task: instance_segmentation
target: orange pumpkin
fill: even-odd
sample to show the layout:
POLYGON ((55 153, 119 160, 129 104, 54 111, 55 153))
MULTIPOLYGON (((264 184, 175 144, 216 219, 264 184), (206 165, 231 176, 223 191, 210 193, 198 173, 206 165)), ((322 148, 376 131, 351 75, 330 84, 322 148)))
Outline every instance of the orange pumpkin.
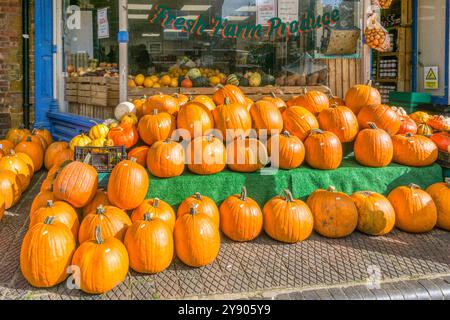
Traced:
POLYGON ((416 124, 414 120, 413 120, 408 116, 402 116, 400 117, 401 123, 400 128, 398 132, 398 134, 404 134, 409 133, 416 134, 418 130, 417 124, 416 124))
MULTIPOLYGON (((21 141, 23 142, 29 140, 29 139, 33 142, 37 144, 40 144, 43 150, 45 151, 47 148, 48 147, 47 142, 43 137, 39 135, 34 133, 34 130, 33 133, 29 135, 23 137, 21 141)), ((19 142, 16 143, 16 144, 17 145, 19 142)))
POLYGON ((107 192, 102 189, 98 189, 95 194, 94 198, 85 206, 84 206, 82 210, 83 216, 84 217, 88 214, 96 211, 96 210, 100 205, 107 206, 111 205, 108 198, 107 192))
POLYGON ((333 96, 331 93, 328 97, 329 99, 329 105, 330 107, 334 105, 343 106, 345 106, 345 101, 341 98, 337 96, 333 96))
POLYGON ((14 154, 20 159, 24 161, 27 165, 31 174, 31 178, 32 177, 35 171, 35 167, 34 163, 32 159, 28 154, 22 152, 18 152, 14 154))
POLYGON ((254 172, 260 169, 265 166, 268 162, 268 157, 266 148, 262 142, 256 139, 252 138, 245 138, 241 136, 232 142, 228 144, 226 148, 228 165, 229 169, 233 171, 240 172, 254 172))
POLYGON ((138 127, 139 133, 141 138, 146 144, 151 145, 157 141, 161 141, 171 137, 172 134, 175 129, 175 125, 176 121, 170 114, 164 112, 160 113, 156 109, 152 114, 144 115, 139 122, 138 127))
POLYGON ((236 102, 232 103, 230 98, 226 97, 226 98, 223 104, 219 104, 213 111, 214 122, 217 129, 221 132, 223 140, 230 141, 234 139, 240 135, 248 136, 250 130, 252 126, 252 121, 250 113, 247 109, 246 104, 240 104, 236 102))
POLYGON ((196 194, 190 196, 183 201, 179 206, 177 212, 177 216, 178 218, 184 214, 188 214, 190 212, 190 208, 195 207, 197 212, 204 214, 209 217, 218 228, 220 224, 220 216, 218 208, 215 202, 210 198, 206 196, 202 195, 198 192, 194 193, 196 194))
POLYGON ((125 146, 127 149, 133 147, 137 142, 139 138, 138 132, 135 126, 127 124, 122 123, 117 126, 111 129, 108 134, 108 138, 112 140, 115 146, 125 146))
POLYGON ((32 160, 34 167, 34 172, 38 171, 42 168, 44 159, 44 151, 41 144, 38 144, 32 141, 30 136, 28 136, 26 140, 18 143, 14 149, 16 153, 20 153, 19 152, 27 154, 32 160))
POLYGON ((45 140, 47 147, 53 143, 53 138, 49 130, 45 129, 41 127, 41 128, 33 130, 33 133, 40 136, 45 140))
POLYGON ((285 101, 282 99, 276 96, 277 95, 273 92, 271 92, 271 96, 266 96, 262 98, 262 100, 271 102, 272 103, 278 108, 280 112, 282 112, 287 109, 287 105, 285 101))
POLYGON ((284 124, 284 130, 288 131, 291 134, 297 136, 303 142, 308 136, 312 129, 319 129, 319 124, 317 120, 313 114, 306 109, 302 107, 297 106, 293 106, 285 110, 282 115, 284 124))
POLYGON ((150 214, 154 219, 159 219, 164 222, 168 226, 171 231, 173 231, 175 225, 176 217, 175 212, 169 204, 164 201, 157 198, 152 199, 147 199, 142 202, 137 208, 133 210, 131 217, 132 222, 140 220, 144 220, 146 214, 150 214))
POLYGON ((253 127, 259 130, 263 129, 267 130, 267 134, 270 135, 274 133, 276 134, 280 132, 283 128, 283 120, 282 115, 279 109, 276 105, 269 101, 260 100, 252 105, 250 109, 250 113, 253 121, 253 127))
POLYGON ((305 156, 305 148, 302 142, 298 137, 290 135, 289 131, 284 131, 282 134, 270 137, 267 143, 268 151, 270 158, 272 166, 283 169, 293 169, 299 167, 303 163, 305 156), (277 150, 277 153, 273 152, 277 150), (271 149, 275 147, 275 149, 271 149))
POLYGON ((383 167, 388 165, 391 163, 393 156, 393 146, 391 137, 386 131, 377 128, 377 126, 373 123, 369 123, 370 128, 360 131, 355 141, 354 148, 354 153, 356 161, 364 166, 373 167, 383 167))
POLYGON ((217 138, 211 135, 196 138, 189 143, 186 152, 186 158, 188 162, 188 168, 191 172, 202 175, 213 174, 220 172, 225 169, 227 161, 227 155, 226 150, 222 142, 217 138))
POLYGON ((51 167, 58 167, 62 165, 64 163, 68 161, 73 161, 74 159, 74 152, 72 149, 68 148, 66 149, 64 149, 55 155, 53 159, 53 166, 51 167))
POLYGON ((189 97, 183 94, 179 93, 175 93, 174 96, 178 101, 180 106, 181 107, 188 103, 189 101, 189 97))
POLYGON ((214 129, 214 120, 210 110, 201 103, 196 102, 192 101, 193 102, 189 102, 182 107, 178 113, 177 118, 177 128, 186 130, 189 132, 191 139, 207 134, 209 130, 214 129))
POLYGON ((217 86, 217 91, 213 95, 213 99, 214 103, 218 106, 226 104, 226 100, 228 99, 228 104, 234 105, 235 104, 240 105, 245 107, 247 104, 244 93, 235 85, 228 84, 224 86, 220 85, 217 86))
POLYGON ((372 105, 381 105, 381 97, 380 93, 377 89, 372 87, 372 82, 370 79, 366 86, 361 84, 354 86, 347 91, 345 98, 345 105, 351 109, 357 116, 362 108, 372 105))
POLYGON ((338 168, 342 161, 342 145, 335 133, 323 131, 319 129, 314 129, 304 143, 306 152, 306 161, 308 165, 316 169, 327 170, 332 170, 338 168))
POLYGON ((16 174, 19 179, 22 192, 26 190, 30 183, 33 173, 30 169, 26 162, 19 157, 12 150, 12 154, 5 156, 0 159, 0 171, 10 171, 16 174))
POLYGON ((393 149, 393 161, 400 164, 410 166, 418 167, 431 165, 437 160, 438 154, 438 149, 436 145, 433 141, 426 137, 418 135, 407 134, 405 135, 396 135, 392 137, 393 149))
POLYGON ((30 215, 34 213, 36 210, 46 206, 48 201, 51 200, 51 201, 55 201, 55 199, 52 191, 40 191, 33 200, 30 210, 30 215))
POLYGON ((216 105, 212 99, 209 96, 205 95, 198 95, 192 100, 195 102, 201 103, 202 104, 212 112, 216 107, 216 105))
POLYGON ((135 158, 138 164, 139 164, 145 167, 146 165, 146 161, 149 149, 151 148, 147 146, 140 146, 134 148, 127 153, 127 156, 130 161, 131 158, 135 158))
POLYGON ((345 106, 339 105, 333 105, 326 109, 325 109, 319 114, 318 119, 319 125, 321 130, 332 132, 337 135, 342 143, 352 142, 356 137, 359 131, 358 121, 354 113, 350 109, 345 106))
POLYGON ((11 141, 4 139, 2 140, 0 140, 0 151, 1 149, 4 153, 5 154, 9 154, 12 149, 14 149, 14 145, 11 141))
POLYGON ((447 152, 449 152, 450 154, 450 133, 448 132, 440 132, 433 134, 430 138, 436 145, 440 151, 447 152))
POLYGON ((305 88, 305 93, 302 95, 293 98, 288 101, 287 104, 288 107, 298 106, 299 107, 303 107, 309 111, 316 116, 321 112, 329 107, 329 100, 326 94, 322 92, 318 91, 308 91, 307 92, 305 88))
MULTIPOLYGON (((49 170, 52 168, 55 163, 55 158, 64 150, 69 149, 69 144, 66 142, 55 142, 51 144, 50 144, 45 152, 44 164, 46 169, 49 170)), ((64 159, 67 160, 69 159, 64 159)))
POLYGON ((175 114, 179 111, 180 105, 178 99, 169 95, 165 95, 160 93, 160 94, 155 95, 148 98, 143 107, 143 111, 144 115, 153 114, 155 109, 161 112, 166 112, 170 114, 175 114))
POLYGON ((364 107, 361 109, 358 115, 358 121, 360 128, 364 129, 369 127, 368 123, 372 122, 376 124, 378 128, 382 129, 389 133, 391 136, 395 135, 399 131, 401 124, 401 120, 399 115, 390 107, 386 105, 378 104, 380 105, 372 105, 364 107))
POLYGON ((31 134, 31 133, 27 128, 26 130, 23 126, 19 128, 13 128, 9 130, 8 131, 6 135, 5 139, 9 141, 15 145, 19 142, 22 141, 23 138, 31 134))
POLYGON ((20 199, 22 192, 19 178, 14 172, 10 171, 0 171, 0 193, 2 196, 4 209, 8 209, 15 205, 20 199))
POLYGON ((171 177, 180 176, 184 172, 185 166, 185 154, 183 146, 179 143, 169 139, 165 139, 167 140, 155 142, 150 149, 146 160, 147 166, 152 175, 162 178, 167 178, 171 177))
POLYGON ((143 106, 145 102, 146 98, 145 96, 138 99, 133 100, 132 102, 134 105, 136 109, 136 115, 139 119, 140 118, 143 116, 143 106))
POLYGON ((431 185, 425 190, 432 198, 436 206, 437 210, 437 226, 443 229, 450 231, 450 178, 446 178, 444 182, 439 182, 431 185))
POLYGON ((181 81, 181 87, 186 88, 192 88, 193 86, 193 85, 192 81, 188 78, 187 77, 181 81))

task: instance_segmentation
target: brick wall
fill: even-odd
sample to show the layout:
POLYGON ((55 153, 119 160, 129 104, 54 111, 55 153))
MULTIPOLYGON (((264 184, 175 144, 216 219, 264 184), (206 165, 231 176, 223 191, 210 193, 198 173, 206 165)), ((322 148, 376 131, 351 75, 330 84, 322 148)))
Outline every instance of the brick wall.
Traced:
MULTIPOLYGON (((22 70, 22 19, 21 0, 1 0, 0 5, 0 104, 0 136, 4 136, 5 132, 11 127, 18 127, 22 122, 23 116, 22 103, 23 81, 22 70)), ((34 39, 32 30, 34 30, 33 1, 30 1, 30 84, 31 91, 30 96, 31 109, 30 122, 34 122, 34 39)))

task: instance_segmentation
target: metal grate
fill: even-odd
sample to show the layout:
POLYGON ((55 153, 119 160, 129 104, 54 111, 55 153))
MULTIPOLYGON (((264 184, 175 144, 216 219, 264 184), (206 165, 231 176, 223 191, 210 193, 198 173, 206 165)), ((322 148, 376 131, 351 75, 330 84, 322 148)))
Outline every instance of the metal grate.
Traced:
POLYGON ((75 160, 83 162, 88 154, 92 155, 89 164, 91 165, 99 172, 105 173, 106 172, 111 172, 114 167, 121 161, 126 159, 127 157, 125 146, 99 147, 90 147, 92 146, 79 147, 75 146, 75 160))

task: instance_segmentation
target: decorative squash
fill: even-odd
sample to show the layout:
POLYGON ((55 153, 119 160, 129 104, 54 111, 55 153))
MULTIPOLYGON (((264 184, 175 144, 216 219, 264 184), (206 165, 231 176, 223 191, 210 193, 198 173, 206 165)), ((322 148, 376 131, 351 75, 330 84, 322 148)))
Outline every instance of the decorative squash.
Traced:
POLYGON ((189 213, 191 207, 195 206, 197 212, 204 214, 210 218, 215 225, 219 228, 220 222, 220 217, 219 210, 215 202, 210 198, 206 196, 202 195, 198 192, 194 193, 196 194, 190 196, 183 201, 179 206, 177 212, 178 219, 181 215, 189 213))
POLYGON ((391 232, 395 225, 395 211, 388 199, 382 195, 371 191, 354 192, 351 196, 357 208, 359 217, 358 218, 358 224, 357 229, 362 232, 374 236, 380 236, 391 232))
POLYGON ((114 237, 122 241, 125 235, 127 229, 132 223, 127 214, 122 210, 113 206, 105 206, 101 205, 93 212, 91 212, 84 217, 79 228, 78 240, 80 244, 86 241, 95 239, 96 226, 101 226, 102 232, 102 237, 105 238, 114 237))
POLYGON ((144 220, 144 216, 148 213, 155 219, 159 219, 166 223, 173 232, 175 224, 176 218, 175 212, 169 204, 164 201, 157 198, 152 199, 147 199, 142 202, 137 208, 133 210, 131 217, 132 222, 140 220, 144 220))
POLYGON ((425 124, 431 119, 431 115, 430 115, 427 113, 422 111, 418 111, 409 115, 411 119, 413 119, 419 127, 420 124, 425 124))
POLYGON ((434 131, 433 128, 426 124, 422 123, 418 125, 417 135, 428 136, 432 135, 434 131))
POLYGON ((212 135, 196 138, 189 143, 186 152, 186 158, 188 162, 188 168, 191 172, 202 175, 214 174, 224 170, 227 162, 227 155, 225 147, 221 141, 212 135))
POLYGON ((178 99, 169 95, 160 94, 149 97, 144 104, 143 109, 144 115, 153 114, 153 110, 157 110, 160 112, 166 112, 173 115, 179 111, 180 105, 178 99))
POLYGON ((76 247, 74 237, 67 226, 55 221, 54 217, 47 217, 44 223, 39 223, 35 225, 30 229, 26 233, 22 243, 20 257, 20 269, 25 279, 34 287, 43 287, 47 288, 52 287, 64 281, 68 276, 67 270, 71 263, 72 257, 76 247))
POLYGON ((127 149, 133 147, 137 142, 139 138, 138 131, 134 125, 123 124, 119 124, 118 126, 111 129, 108 134, 108 138, 112 140, 115 146, 125 146, 127 149))
POLYGON ((401 123, 400 128, 398 132, 398 134, 404 134, 408 133, 415 134, 417 133, 418 128, 415 122, 408 116, 401 116, 400 119, 401 123))
POLYGON ((30 216, 38 209, 42 208, 46 206, 48 201, 55 201, 54 196, 52 191, 40 191, 33 200, 30 210, 30 216))
POLYGON ((128 113, 123 116, 120 121, 121 124, 130 125, 137 125, 138 123, 138 117, 133 113, 128 113))
POLYGON ((139 164, 145 167, 148 154, 148 152, 150 149, 150 147, 146 146, 138 146, 140 147, 136 147, 129 151, 127 154, 128 159, 131 160, 131 158, 135 158, 138 164, 139 164))
MULTIPOLYGON (((46 169, 49 170, 52 168, 55 163, 55 158, 64 150, 69 148, 69 144, 66 142, 55 142, 51 144, 50 144, 46 151, 45 152, 44 164, 46 169)), ((63 162, 67 160, 69 159, 65 159, 63 162)))
POLYGON ((165 270, 170 264, 173 258, 174 254, 173 230, 165 223, 161 220, 155 217, 150 213, 146 213, 143 220, 136 220, 128 230, 125 236, 124 243, 129 254, 130 262, 130 267, 137 272, 142 273, 156 273, 165 270))
POLYGON ((220 247, 220 236, 218 226, 205 214, 197 211, 195 206, 189 209, 191 210, 180 215, 176 222, 174 230, 174 241, 176 254, 181 261, 187 265, 193 267, 198 267, 205 266, 213 262, 218 255, 220 247))
POLYGON ((205 95, 198 95, 192 100, 195 102, 201 103, 202 104, 206 107, 212 112, 216 107, 216 105, 212 99, 209 96, 205 95))
POLYGON ((1 149, 4 153, 5 154, 9 154, 10 152, 10 150, 14 149, 14 145, 11 141, 4 139, 2 140, 0 140, 0 151, 1 149))
POLYGON ((287 109, 287 105, 285 101, 282 99, 276 96, 277 95, 273 92, 271 92, 271 96, 266 96, 262 98, 262 100, 271 102, 272 103, 278 108, 281 113, 285 111, 287 109))
POLYGON ((249 132, 252 126, 252 121, 251 116, 246 106, 246 103, 240 104, 236 102, 232 103, 230 98, 226 97, 224 103, 219 105, 213 111, 214 122, 217 129, 221 132, 223 140, 230 141, 234 139, 240 135, 248 136, 249 132))
POLYGON ((253 127, 258 130, 263 129, 267 130, 268 135, 280 133, 283 128, 283 120, 282 115, 279 109, 276 105, 269 101, 260 100, 260 101, 254 103, 250 109, 250 113, 253 121, 253 127))
POLYGON ((396 216, 395 226, 404 231, 412 233, 421 233, 431 231, 437 223, 437 208, 431 196, 426 192, 420 189, 420 187, 414 184, 410 184, 409 186, 401 186, 396 188, 389 193, 388 198, 394 208, 396 216))
POLYGON ((299 167, 303 163, 305 156, 305 148, 302 142, 298 137, 290 135, 289 131, 285 131, 280 135, 270 137, 267 143, 268 151, 272 165, 277 168, 286 169, 293 169, 299 167), (271 149, 275 146, 275 149, 271 149), (278 153, 274 153, 275 150, 278 153))
POLYGON ((89 134, 89 138, 92 140, 99 139, 103 139, 107 138, 109 131, 109 130, 108 126, 104 124, 100 124, 92 120, 91 120, 95 125, 90 128, 89 134))
POLYGON ((319 189, 312 193, 307 199, 307 203, 313 214, 314 218, 314 230, 323 236, 330 238, 337 238, 344 237, 352 233, 358 225, 358 211, 351 197, 344 193, 335 191, 337 190, 331 186, 326 190, 319 189))
POLYGON ((0 159, 0 171, 10 171, 16 174, 19 179, 22 192, 26 190, 30 183, 33 173, 30 169, 26 162, 16 155, 14 151, 11 150, 12 154, 5 156, 0 159))
POLYGON ((318 119, 319 125, 321 130, 332 132, 338 136, 339 140, 343 143, 352 142, 356 137, 359 131, 358 121, 354 113, 348 107, 340 105, 333 105, 326 109, 325 109, 319 114, 318 119))
POLYGON ((306 239, 312 234, 314 223, 313 216, 309 208, 303 201, 293 198, 292 194, 287 188, 284 192, 285 196, 278 196, 273 198, 266 203, 263 209, 264 221, 264 230, 270 237, 278 241, 289 243, 295 243, 306 239))
POLYGON ((213 94, 213 100, 216 105, 220 106, 225 104, 246 106, 247 105, 244 94, 239 87, 231 84, 224 85, 226 86, 219 85, 217 86, 218 90, 213 94), (228 101, 226 104, 226 99, 228 101))
POLYGON ((144 167, 138 164, 134 158, 130 160, 125 160, 120 162, 112 171, 109 178, 107 192, 108 190, 108 198, 113 205, 125 210, 130 210, 135 208, 143 202, 147 193, 149 182, 148 174, 144 167))
POLYGON ((190 134, 191 139, 208 134, 208 130, 209 131, 214 128, 214 120, 212 115, 210 111, 204 104, 197 102, 191 101, 193 102, 189 102, 182 107, 178 113, 177 118, 177 128, 187 130, 190 134))
POLYGON ((262 168, 269 162, 268 157, 267 150, 263 143, 257 139, 251 138, 245 138, 240 136, 230 143, 228 143, 226 148, 228 165, 229 169, 233 171, 240 172, 254 172, 262 168))
POLYGON ((345 105, 351 109, 357 116, 362 108, 372 105, 381 105, 381 97, 380 92, 376 89, 372 87, 372 82, 370 79, 366 85, 356 85, 349 89, 346 94, 345 99, 345 105))
POLYGON ((94 198, 85 206, 84 206, 82 210, 83 216, 84 217, 90 213, 96 212, 96 210, 100 205, 105 206, 110 206, 111 204, 108 198, 107 192, 102 189, 98 189, 95 194, 94 198))
POLYGON ((358 115, 358 121, 360 128, 364 129, 369 127, 368 124, 370 122, 376 123, 377 127, 384 130, 392 136, 396 134, 399 130, 401 125, 401 120, 399 115, 390 107, 386 105, 381 104, 377 105, 372 105, 364 107, 361 109, 358 115))
POLYGON ((393 145, 391 137, 386 131, 377 128, 377 126, 373 123, 369 123, 370 128, 360 131, 355 141, 354 148, 354 154, 357 162, 364 166, 371 167, 383 167, 388 165, 391 163, 393 156, 393 145))
POLYGON ((4 209, 8 209, 15 205, 20 199, 22 192, 20 181, 19 177, 15 173, 11 171, 0 171, 0 193, 3 201, 3 205, 4 209))
POLYGON ((101 294, 111 290, 125 280, 129 267, 129 257, 125 246, 118 240, 113 237, 107 238, 102 237, 102 233, 101 226, 97 226, 95 233, 95 240, 87 241, 81 244, 79 248, 74 253, 72 261, 72 265, 79 268, 79 279, 80 289, 86 293, 95 294, 101 294))
POLYGON ((392 137, 393 149, 393 161, 400 164, 410 166, 419 167, 431 165, 437 160, 438 154, 438 149, 436 145, 433 141, 426 137, 418 135, 407 134, 405 135, 397 135, 392 137))
POLYGON ((49 130, 45 129, 41 127, 41 128, 33 130, 33 133, 40 136, 41 137, 45 140, 46 144, 47 147, 51 145, 53 142, 53 138, 49 130))
POLYGON ((431 118, 427 120, 426 124, 433 128, 434 130, 439 131, 450 131, 450 117, 442 115, 435 115, 431 117, 431 118))
POLYGON ((76 136, 71 140, 69 145, 72 151, 74 151, 75 146, 80 147, 84 147, 89 145, 92 141, 93 140, 83 133, 80 133, 82 134, 76 136))
POLYGON ((342 161, 342 145, 335 133, 323 131, 319 129, 313 129, 304 144, 306 152, 306 161, 308 165, 316 169, 327 170, 332 170, 338 168, 342 161))
POLYGON ((46 206, 40 208, 33 212, 30 216, 30 223, 29 228, 31 228, 38 223, 43 223, 48 216, 52 216, 55 220, 67 226, 71 231, 75 239, 77 239, 78 232, 79 226, 79 221, 78 216, 75 210, 68 204, 66 202, 60 201, 53 202, 53 200, 48 200, 46 206))
POLYGON ((175 129, 175 125, 176 121, 170 114, 164 112, 160 113, 155 109, 153 113, 145 116, 140 119, 138 126, 139 133, 141 138, 146 144, 151 145, 157 141, 161 141, 167 139, 171 137, 172 133, 175 129))
POLYGON ((62 165, 64 163, 68 161, 73 161, 74 159, 74 152, 72 149, 68 148, 61 151, 57 154, 54 156, 53 163, 53 167, 58 167, 62 165))
POLYGON ((120 121, 121 118, 126 114, 131 113, 135 113, 137 112, 136 108, 133 103, 126 101, 125 102, 119 103, 114 110, 114 113, 115 119, 120 121))
POLYGON ((64 167, 62 169, 55 179, 53 189, 55 198, 68 202, 76 208, 81 208, 88 204, 94 197, 97 189, 98 179, 98 175, 95 168, 88 164, 90 160, 89 154, 83 162, 75 161, 68 164, 64 167))
POLYGON ((444 182, 435 183, 427 188, 426 191, 432 198, 436 206, 437 210, 437 227, 450 231, 450 178, 446 178, 444 182))
POLYGON ((23 140, 23 138, 31 134, 31 132, 27 129, 26 129, 22 126, 19 128, 13 128, 9 130, 8 131, 6 135, 5 139, 9 141, 15 145, 19 142, 23 140))
POLYGON ((308 136, 312 129, 319 129, 319 124, 317 120, 313 114, 306 109, 302 107, 297 106, 293 106, 285 110, 282 115, 284 124, 284 130, 288 131, 291 134, 297 136, 303 142, 308 136))
POLYGON ((33 143, 30 136, 28 137, 27 137, 26 141, 20 142, 16 145, 15 149, 14 149, 16 153, 24 153, 28 155, 32 160, 34 169, 34 173, 38 171, 42 168, 44 159, 44 151, 42 148, 41 144, 38 144, 34 142, 33 143))
POLYGON ((446 152, 450 153, 450 133, 446 132, 439 132, 434 134, 429 138, 436 144, 436 145, 440 151, 446 152))
POLYGON ((244 185, 240 195, 238 194, 233 195, 224 200, 220 207, 220 229, 226 236, 232 240, 241 242, 246 241, 250 241, 259 236, 263 226, 263 215, 259 206, 254 200, 248 197, 246 188, 244 185))
POLYGON ((171 177, 180 176, 184 172, 185 166, 185 152, 183 147, 181 144, 170 139, 165 139, 167 140, 155 142, 150 149, 146 160, 147 166, 152 175, 162 178, 167 178, 171 177))
POLYGON ((303 107, 309 111, 316 116, 321 112, 329 107, 329 101, 328 97, 325 93, 318 91, 307 91, 305 88, 305 93, 302 95, 293 98, 288 101, 287 104, 288 107, 298 106, 299 107, 303 107))

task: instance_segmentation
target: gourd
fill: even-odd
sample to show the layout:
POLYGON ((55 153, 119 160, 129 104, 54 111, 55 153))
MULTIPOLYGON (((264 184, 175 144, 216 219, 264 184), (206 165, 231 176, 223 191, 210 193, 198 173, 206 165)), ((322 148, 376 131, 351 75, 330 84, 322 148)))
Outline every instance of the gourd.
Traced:
POLYGON ((195 207, 197 212, 204 214, 210 218, 218 228, 220 224, 220 217, 219 210, 215 202, 210 198, 204 195, 201 195, 198 191, 196 193, 188 197, 183 201, 181 203, 178 208, 177 213, 177 217, 190 212, 190 208, 195 207))
POLYGON ((286 170, 297 168, 303 163, 305 156, 305 148, 302 142, 298 137, 291 135, 288 131, 284 131, 282 134, 270 137, 267 143, 268 151, 270 158, 271 163, 273 167, 284 169, 288 169, 286 170), (278 153, 273 152, 277 149, 278 153), (277 148, 273 149, 274 145, 277 148))
POLYGON ((357 115, 363 107, 373 105, 377 105, 381 104, 381 94, 377 89, 372 87, 372 82, 370 79, 366 85, 360 84, 354 86, 350 88, 347 92, 345 96, 345 105, 348 107, 357 115))
POLYGON ((163 141, 158 141, 153 144, 148 153, 146 161, 147 167, 153 176, 164 178, 179 176, 184 172, 185 166, 185 154, 183 146, 181 144, 170 139, 167 139, 163 141))
POLYGON ((164 201, 157 198, 144 200, 137 208, 133 210, 131 217, 132 222, 140 220, 144 220, 146 214, 150 214, 152 217, 152 219, 158 219, 162 221, 173 231, 175 225, 176 217, 175 212, 169 204, 164 201))
POLYGON ((161 141, 170 138, 172 134, 175 129, 176 121, 171 115, 165 112, 160 113, 159 111, 155 109, 152 114, 144 115, 140 120, 138 124, 139 135, 144 142, 150 146, 157 141, 161 141))
POLYGON ((224 170, 227 162, 227 155, 225 147, 221 141, 212 135, 207 135, 209 136, 199 137, 194 139, 188 144, 186 152, 186 158, 188 162, 188 169, 195 174, 204 175, 214 174, 224 170))
POLYGON ((377 126, 373 123, 369 123, 369 129, 361 130, 355 141, 354 148, 354 153, 356 161, 364 166, 373 167, 383 167, 388 165, 391 163, 393 156, 393 145, 391 137, 386 131, 377 128, 377 126))
POLYGON ((319 129, 313 129, 304 144, 306 151, 306 156, 305 158, 308 165, 316 169, 327 170, 332 170, 338 168, 342 161, 342 145, 335 133, 323 131, 319 129))
POLYGON ((436 206, 437 212, 437 226, 443 229, 450 231, 450 178, 446 178, 444 182, 439 182, 431 185, 425 190, 432 198, 436 206))

